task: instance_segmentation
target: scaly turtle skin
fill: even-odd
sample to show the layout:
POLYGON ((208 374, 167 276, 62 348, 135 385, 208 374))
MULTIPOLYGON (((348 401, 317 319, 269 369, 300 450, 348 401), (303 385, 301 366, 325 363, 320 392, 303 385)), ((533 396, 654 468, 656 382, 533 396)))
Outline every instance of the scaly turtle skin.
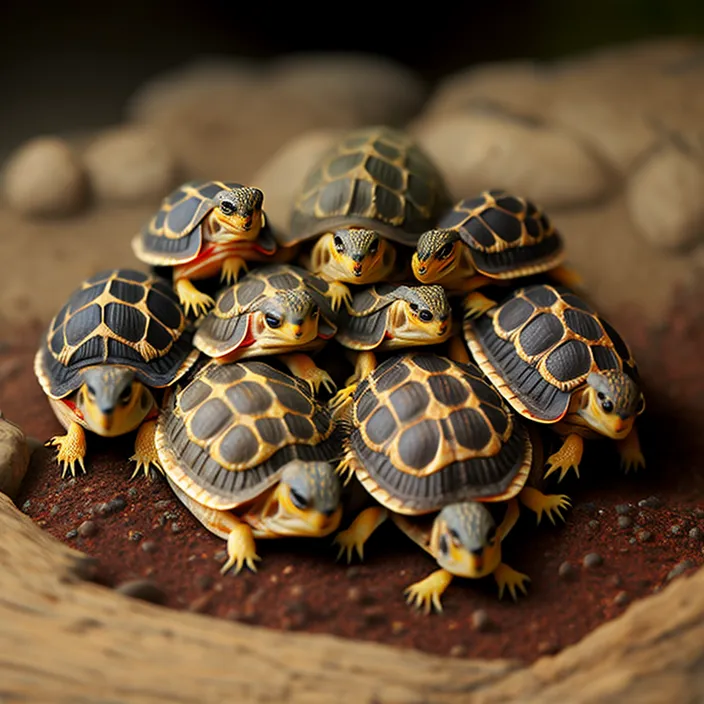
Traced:
POLYGON ((168 389, 157 425, 156 442, 159 457, 170 484, 181 501, 210 531, 227 540, 228 559, 222 572, 234 567, 237 573, 245 565, 254 570, 257 557, 254 539, 284 536, 326 536, 337 528, 341 517, 340 484, 332 465, 340 458, 343 429, 324 406, 317 402, 303 382, 262 362, 252 360, 228 364, 208 362, 183 389, 168 389))
POLYGON ((382 126, 374 126, 353 130, 337 140, 312 168, 295 201, 289 233, 282 233, 281 246, 295 246, 313 239, 317 240, 311 249, 309 268, 334 283, 336 305, 352 296, 345 283, 368 284, 386 280, 398 270, 396 244, 414 248, 418 236, 435 222, 451 201, 441 173, 419 146, 404 131, 382 126))
POLYGON ((133 459, 147 474, 150 464, 159 467, 153 442, 157 409, 151 389, 166 387, 178 379, 190 369, 199 354, 191 345, 192 334, 176 295, 167 283, 155 276, 128 269, 118 269, 99 273, 83 282, 52 320, 35 356, 34 369, 38 380, 56 416, 67 431, 66 435, 54 437, 48 443, 59 447, 57 459, 63 470, 62 477, 69 471, 75 476, 77 463, 85 473, 86 439, 84 429, 106 437, 118 436, 139 428, 133 459))
POLYGON ((173 268, 173 282, 187 315, 192 307, 198 313, 205 312, 213 303, 213 299, 194 287, 190 281, 209 278, 218 274, 227 282, 235 281, 240 271, 247 270, 246 261, 272 261, 278 247, 268 225, 262 208, 264 195, 259 189, 233 182, 209 181, 193 181, 184 184, 164 199, 159 210, 132 241, 132 248, 138 259, 153 266, 173 268))
POLYGON ((224 363, 260 355, 278 355, 294 374, 306 380, 316 392, 321 383, 332 390, 334 385, 328 373, 318 368, 304 351, 318 351, 337 332, 336 317, 329 300, 329 286, 325 281, 301 268, 290 265, 269 265, 251 271, 237 283, 228 287, 219 294, 214 308, 202 319, 194 338, 194 345, 207 355, 224 363))
MULTIPOLYGON (((532 202, 501 190, 483 191, 479 197, 461 200, 439 220, 436 226, 420 236, 412 260, 414 276, 422 283, 438 283, 453 291, 471 291, 491 281, 512 279, 547 272, 562 283, 574 283, 574 275, 562 266, 565 252, 562 237, 544 212, 532 202)), ((478 314, 491 306, 492 302, 477 294, 470 299, 477 305, 481 300, 484 306, 477 309, 478 314)))
POLYGON ((531 468, 532 444, 524 426, 474 365, 429 353, 414 352, 392 356, 359 383, 351 398, 335 412, 351 427, 344 445, 345 455, 337 471, 353 473, 370 495, 381 505, 363 510, 349 528, 336 535, 337 543, 350 560, 354 548, 362 558, 364 544, 389 513, 400 528, 412 535, 410 517, 436 515, 431 551, 443 569, 408 589, 409 599, 419 606, 434 604, 440 610, 440 597, 454 575, 476 578, 494 574, 501 593, 507 585, 514 599, 528 578, 501 563, 500 542, 517 518, 516 496, 539 515, 557 513, 569 504, 566 496, 547 496, 525 484, 531 468), (488 531, 487 508, 476 508, 475 503, 510 502, 507 518, 499 531, 488 531), (460 505, 459 509, 444 510, 449 504, 460 505), (464 532, 459 530, 459 524, 466 524, 464 532))
POLYGON ((512 407, 523 416, 539 423, 554 424, 554 429, 566 438, 561 448, 548 459, 546 476, 560 470, 560 481, 572 468, 578 474, 583 451, 583 438, 608 437, 617 441, 626 470, 645 465, 634 422, 645 406, 635 362, 629 348, 613 327, 579 296, 564 287, 537 285, 518 289, 503 302, 479 318, 465 320, 464 333, 471 352, 478 365, 512 407))

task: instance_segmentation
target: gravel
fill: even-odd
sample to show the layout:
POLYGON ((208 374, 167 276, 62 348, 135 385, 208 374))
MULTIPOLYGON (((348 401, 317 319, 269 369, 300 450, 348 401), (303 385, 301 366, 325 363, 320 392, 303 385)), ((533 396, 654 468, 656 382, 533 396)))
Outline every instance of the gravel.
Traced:
POLYGON ((647 530, 639 530, 636 535, 637 540, 642 543, 649 542, 653 540, 653 533, 647 530))
POLYGON ((164 604, 166 600, 166 595, 162 589, 156 584, 149 580, 140 579, 124 582, 116 587, 115 591, 126 596, 157 604, 164 604))
POLYGON ((618 515, 618 524, 619 528, 624 529, 629 528, 632 524, 632 519, 625 515, 618 515))
POLYGON ((703 536, 702 530, 698 527, 693 527, 689 532, 688 534, 691 539, 698 540, 702 540, 702 536, 703 536))
POLYGON ((573 579, 576 575, 576 571, 574 567, 571 563, 564 561, 566 562, 561 563, 558 569, 558 573, 561 578, 567 580, 573 579))
POLYGON ((583 566, 589 569, 601 566, 603 564, 603 560, 602 556, 597 553, 589 553, 583 557, 583 566))
POLYGON ((614 596, 613 603, 618 606, 625 606, 630 601, 630 597, 626 591, 620 591, 614 596))
POLYGON ((659 508, 663 506, 662 500, 658 497, 654 495, 638 501, 638 506, 641 508, 651 508, 655 509, 659 508))
POLYGON ((630 513, 633 508, 631 504, 624 503, 622 504, 616 505, 615 510, 618 515, 626 515, 630 513))
POLYGON ((692 561, 688 560, 684 560, 673 567, 667 575, 666 580, 669 581, 678 577, 681 575, 687 570, 694 567, 695 565, 692 561))
POLYGON ((77 530, 78 535, 84 538, 89 538, 95 535, 98 531, 98 527, 95 522, 88 520, 80 524, 77 530))
POLYGON ((481 632, 485 632, 491 629, 493 625, 491 618, 486 610, 482 609, 478 609, 472 613, 471 618, 472 626, 475 631, 481 632))

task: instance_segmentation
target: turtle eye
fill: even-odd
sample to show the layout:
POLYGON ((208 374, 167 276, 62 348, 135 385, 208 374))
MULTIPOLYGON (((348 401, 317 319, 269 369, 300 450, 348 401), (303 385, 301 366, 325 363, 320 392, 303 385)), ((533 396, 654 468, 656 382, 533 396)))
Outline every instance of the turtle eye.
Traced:
POLYGON ((445 534, 441 534, 439 541, 439 550, 443 555, 447 555, 449 551, 449 546, 447 537, 445 534))
POLYGON ((306 497, 294 488, 292 486, 289 491, 291 500, 295 507, 301 510, 305 510, 308 506, 308 502, 306 497))
POLYGON ((124 388, 120 394, 119 399, 122 404, 128 403, 132 395, 132 384, 129 384, 124 388))
POLYGON ((446 243, 439 249, 436 255, 436 259, 442 260, 447 259, 451 254, 453 250, 453 243, 446 243))
POLYGON ((374 255, 378 252, 379 244, 379 240, 380 239, 377 238, 373 239, 368 248, 369 254, 374 255))
POLYGON ((273 328, 279 328, 283 322, 280 317, 272 313, 265 313, 265 321, 268 327, 273 328))
POLYGON ((605 413, 610 413, 613 411, 614 407, 613 403, 610 399, 606 399, 601 402, 601 406, 605 413))
POLYGON ((95 396, 95 388, 90 385, 87 385, 86 388, 87 393, 89 398, 94 398, 95 396))
POLYGON ((227 200, 223 200, 220 204, 220 210, 226 215, 231 215, 235 212, 236 208, 233 202, 227 200))
POLYGON ((339 235, 335 235, 334 240, 334 244, 335 250, 339 253, 340 253, 344 252, 345 248, 344 243, 342 239, 339 235))
POLYGON ((432 313, 428 310, 424 309, 420 311, 419 316, 422 321, 427 322, 428 322, 432 321, 433 317, 432 313))

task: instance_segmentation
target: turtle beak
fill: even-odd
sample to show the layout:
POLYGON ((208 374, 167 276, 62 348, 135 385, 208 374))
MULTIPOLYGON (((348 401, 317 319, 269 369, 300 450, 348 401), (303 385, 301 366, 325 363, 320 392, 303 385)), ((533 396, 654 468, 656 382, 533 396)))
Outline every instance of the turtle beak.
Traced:
POLYGON ((105 431, 110 431, 113 425, 114 415, 112 411, 108 412, 101 413, 99 424, 101 429, 105 431))
POLYGON ((355 262, 353 266, 353 274, 357 277, 361 276, 362 274, 362 263, 360 262, 355 262))

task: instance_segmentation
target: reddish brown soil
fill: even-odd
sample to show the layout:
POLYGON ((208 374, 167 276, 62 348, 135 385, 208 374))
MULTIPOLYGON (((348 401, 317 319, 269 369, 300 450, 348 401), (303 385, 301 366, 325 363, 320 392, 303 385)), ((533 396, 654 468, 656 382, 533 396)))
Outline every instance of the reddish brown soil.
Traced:
MULTIPOLYGON (((349 567, 335 562, 330 541, 260 541, 259 573, 220 576, 224 543, 207 532, 172 497, 163 479, 129 481, 132 437, 110 442, 94 438, 89 447, 88 475, 62 481, 50 449, 39 449, 17 504, 51 534, 100 560, 100 581, 112 587, 127 580, 149 578, 162 590, 166 604, 275 628, 323 632, 465 657, 516 658, 528 662, 574 643, 599 624, 618 615, 633 601, 662 588, 675 565, 685 571, 703 563, 704 527, 704 376, 699 356, 704 346, 704 311, 696 307, 702 292, 691 293, 660 329, 644 329, 634 309, 612 318, 636 352, 647 387, 648 409, 640 424, 649 466, 644 472, 624 478, 608 445, 591 444, 581 482, 567 480, 559 487, 576 502, 563 527, 535 526, 533 516, 526 513, 505 543, 505 561, 532 577, 528 595, 517 604, 497 600, 493 580, 456 580, 445 594, 443 615, 422 616, 405 606, 402 589, 433 571, 436 564, 388 524, 367 545, 364 564, 349 567), (86 520, 94 522, 97 532, 88 539, 73 532, 86 520), (591 552, 602 557, 603 565, 586 568, 582 559, 591 552), (105 515, 101 505, 120 497, 125 506, 105 515), (476 631, 477 610, 489 617, 490 628, 476 631), (572 577, 559 576, 564 562, 573 566, 572 577), (639 507, 638 502, 655 495, 655 506, 639 507)), ((37 331, 9 337, 0 352, 0 408, 30 434, 44 440, 60 430, 33 376, 31 363, 37 331)))

